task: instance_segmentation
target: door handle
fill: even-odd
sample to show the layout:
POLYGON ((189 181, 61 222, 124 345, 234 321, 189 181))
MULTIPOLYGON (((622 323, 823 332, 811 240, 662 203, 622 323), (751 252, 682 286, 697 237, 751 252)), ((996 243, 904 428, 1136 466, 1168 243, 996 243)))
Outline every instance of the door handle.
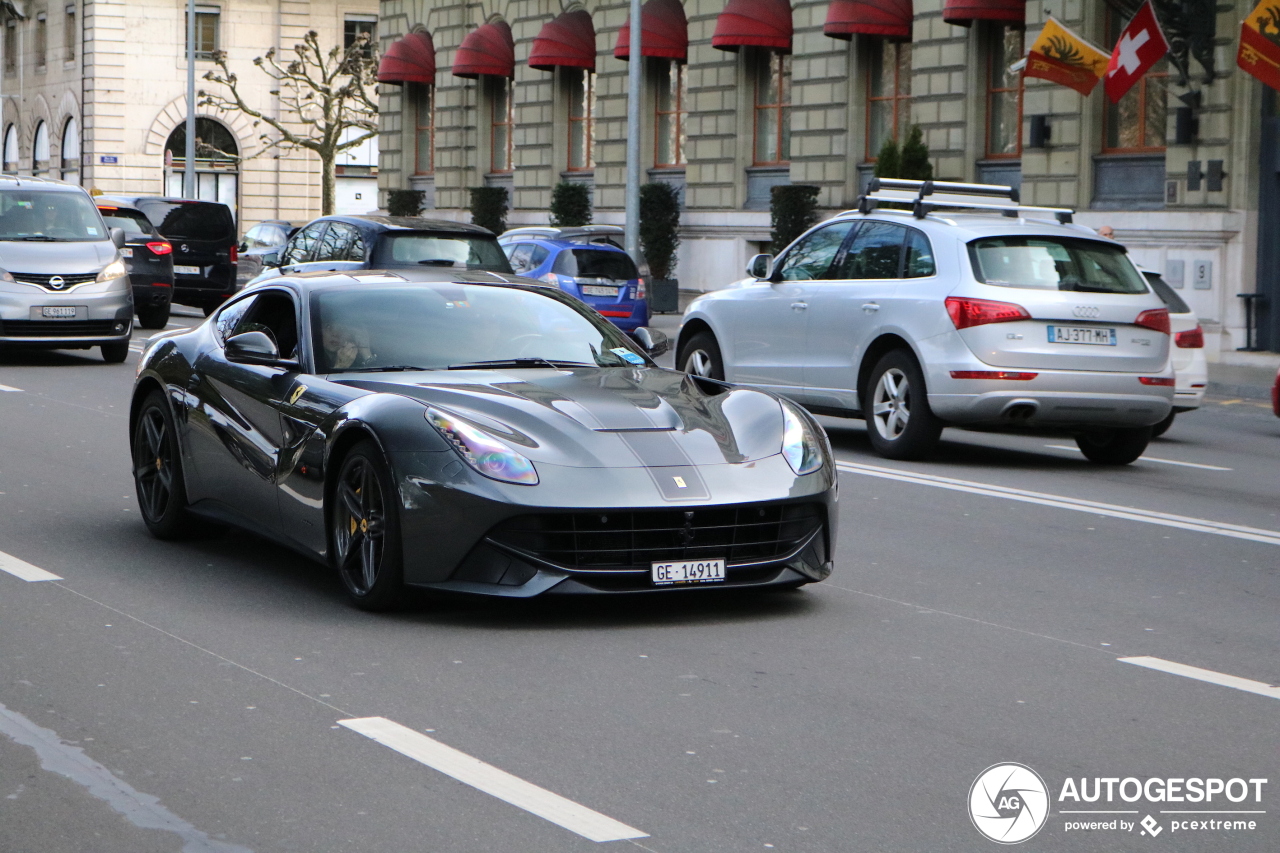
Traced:
POLYGON ((807 303, 803 302, 793 302, 790 307, 794 310, 798 311, 807 309, 807 303))
POLYGON ((869 313, 873 313, 878 311, 880 307, 877 303, 865 303, 861 306, 863 311, 869 313))

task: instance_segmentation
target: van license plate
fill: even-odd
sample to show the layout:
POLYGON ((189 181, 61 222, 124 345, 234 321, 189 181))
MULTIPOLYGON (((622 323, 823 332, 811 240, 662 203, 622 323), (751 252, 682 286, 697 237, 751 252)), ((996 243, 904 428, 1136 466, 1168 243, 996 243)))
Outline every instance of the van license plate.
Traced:
POLYGON ((1070 327, 1049 325, 1048 330, 1048 342, 1053 343, 1116 346, 1116 330, 1112 328, 1080 327, 1070 327))
POLYGON ((583 285, 579 288, 584 296, 611 297, 618 297, 619 287, 592 285, 583 285))
POLYGON ((725 578, 725 559, 720 559, 708 560, 657 562, 651 563, 651 576, 654 584, 660 586, 723 582, 725 578))
POLYGON ((174 271, 176 274, 195 275, 199 275, 203 272, 200 267, 196 266, 174 265, 174 271))
POLYGON ((133 249, 128 247, 119 250, 122 257, 127 258, 133 258, 133 249))
POLYGON ((41 309, 43 318, 75 318, 77 309, 73 306, 48 306, 41 309))

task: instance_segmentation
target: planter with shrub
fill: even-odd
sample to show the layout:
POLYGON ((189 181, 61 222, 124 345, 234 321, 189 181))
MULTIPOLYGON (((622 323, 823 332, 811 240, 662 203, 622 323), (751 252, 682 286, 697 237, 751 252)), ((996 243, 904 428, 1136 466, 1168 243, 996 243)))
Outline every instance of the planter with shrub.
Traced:
POLYGON ((669 184, 656 182, 640 186, 639 235, 641 251, 649 270, 648 297, 650 311, 654 313, 675 313, 679 311, 679 284, 674 275, 677 249, 679 245, 680 203, 678 190, 669 184))
POLYGON ((389 216, 402 217, 416 217, 422 212, 424 205, 424 192, 420 190, 406 189, 393 189, 388 191, 387 208, 389 216))
POLYGON ((505 223, 508 207, 508 198, 506 189, 502 187, 475 187, 470 189, 470 211, 473 224, 486 228, 496 235, 500 235, 506 230, 505 223))
POLYGON ((591 224, 592 218, 591 187, 586 184, 572 183, 562 181, 553 188, 550 210, 550 225, 557 227, 583 226, 591 224))
POLYGON ((818 221, 817 204, 817 197, 821 188, 816 186, 793 184, 773 187, 771 191, 771 252, 776 255, 818 221))

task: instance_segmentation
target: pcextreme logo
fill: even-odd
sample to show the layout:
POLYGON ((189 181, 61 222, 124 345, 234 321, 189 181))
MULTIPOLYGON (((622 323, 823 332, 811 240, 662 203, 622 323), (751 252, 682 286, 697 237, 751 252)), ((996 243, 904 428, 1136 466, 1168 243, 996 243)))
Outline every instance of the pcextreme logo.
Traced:
POLYGON ((1032 768, 1016 763, 1001 763, 989 767, 976 778, 971 786, 968 803, 969 814, 975 828, 987 838, 1000 844, 1016 844, 1034 837, 1045 824, 1049 811, 1049 796, 1044 780, 1032 768))

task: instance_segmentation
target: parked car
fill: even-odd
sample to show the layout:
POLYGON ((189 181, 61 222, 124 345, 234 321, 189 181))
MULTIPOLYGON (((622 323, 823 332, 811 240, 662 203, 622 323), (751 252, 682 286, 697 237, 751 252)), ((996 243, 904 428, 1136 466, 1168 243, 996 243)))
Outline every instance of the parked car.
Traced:
POLYGON ((613 241, 621 237, 622 229, 615 226, 583 226, 574 228, 528 227, 506 232, 498 238, 516 273, 548 282, 581 299, 621 329, 630 332, 650 322, 645 280, 631 257, 613 241))
POLYGON ((134 315, 134 303, 127 269, 119 251, 125 244, 125 233, 118 228, 109 228, 88 193, 81 187, 50 179, 0 174, 0 334, 0 345, 62 349, 86 349, 98 345, 106 363, 120 363, 126 359, 134 315))
POLYGON ((1271 393, 1273 406, 1273 410, 1277 417, 1280 417, 1280 369, 1278 369, 1271 393))
POLYGON ((1175 290, 1163 280, 1159 273, 1144 270, 1144 275, 1152 289, 1164 302, 1169 310, 1174 345, 1171 354, 1176 380, 1173 408, 1167 417, 1153 427, 1153 436, 1160 436, 1168 430, 1177 414, 1195 410, 1203 404, 1208 378, 1207 362, 1204 352, 1204 335, 1197 316, 1175 290))
POLYGON ((1010 187, 875 178, 859 206, 807 231, 776 258, 758 255, 748 265, 749 279, 694 300, 685 314, 678 342, 677 365, 687 371, 783 393, 819 413, 866 418, 872 448, 889 458, 914 459, 929 455, 945 426, 1070 430, 1087 459, 1119 465, 1140 457, 1151 437, 1152 427, 1169 416, 1174 393, 1169 313, 1120 245, 1070 223, 1071 211, 1020 206, 1010 187), (904 211, 879 208, 884 201, 908 207, 904 211))
POLYGON ((237 286, 242 287, 259 274, 263 268, 262 259, 265 255, 282 250, 289 238, 299 230, 300 225, 286 220, 266 220, 250 228, 245 234, 238 248, 237 277, 237 286))
MULTIPOLYGON (((633 340, 560 289, 510 275, 428 265, 391 272, 285 275, 245 290, 195 330, 172 330, 150 339, 141 361, 130 407, 133 467, 141 519, 157 538, 176 538, 212 520, 253 530, 331 565, 352 603, 368 610, 392 607, 405 586, 513 598, 548 595, 794 587, 828 578, 836 548, 836 470, 823 430, 804 410, 771 394, 698 379, 653 364, 668 344, 662 332, 642 328, 633 340)), ((461 243, 480 235, 452 232, 461 243)))
POLYGON ((491 231, 477 226, 450 221, 413 217, 392 217, 372 215, 334 215, 315 219, 295 233, 280 252, 263 254, 264 270, 249 283, 256 284, 282 275, 306 272, 434 267, 510 273, 512 269, 491 231))
POLYGON ((115 196, 116 201, 141 210, 173 247, 174 283, 173 302, 201 308, 207 316, 236 290, 236 272, 238 248, 236 224, 231 209, 226 205, 218 202, 147 196, 115 196))
POLYGON ((147 329, 163 329, 168 323, 174 286, 173 251, 171 243, 161 235, 142 211, 107 197, 98 197, 95 202, 108 227, 119 228, 125 233, 125 245, 120 251, 128 272, 133 295, 135 311, 141 327, 147 329))

